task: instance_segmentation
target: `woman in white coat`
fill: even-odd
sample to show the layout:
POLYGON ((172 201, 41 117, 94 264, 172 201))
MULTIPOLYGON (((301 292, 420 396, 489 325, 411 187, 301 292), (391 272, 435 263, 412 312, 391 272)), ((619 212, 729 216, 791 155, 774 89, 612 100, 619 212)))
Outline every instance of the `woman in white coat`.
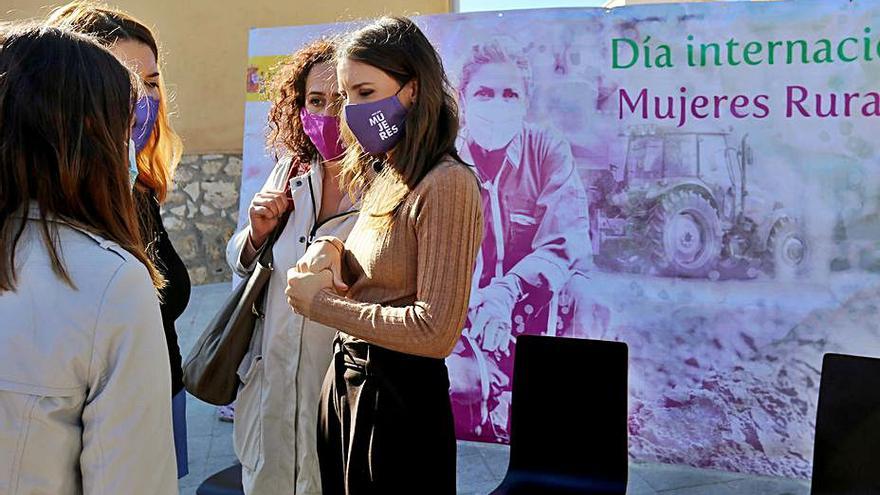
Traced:
POLYGON ((172 432, 170 368, 156 291, 164 283, 145 254, 138 227, 132 188, 137 170, 130 135, 136 97, 132 74, 108 51, 83 36, 55 28, 19 27, 0 34, 0 300, 0 478, 0 494, 177 494, 178 490, 172 432))
MULTIPOLYGON (((227 249, 228 263, 238 275, 245 276, 253 270, 259 251, 269 238, 285 212, 291 213, 273 250, 275 266, 267 290, 264 325, 256 332, 249 352, 238 369, 242 383, 236 402, 234 429, 235 450, 243 467, 243 483, 246 494, 277 494, 320 495, 321 489, 316 447, 317 409, 323 377, 331 359, 333 337, 336 331, 304 318, 290 309, 285 296, 287 269, 293 267, 312 242, 323 235, 346 238, 357 216, 348 194, 340 190, 338 179, 339 166, 336 160, 343 154, 344 147, 339 138, 338 95, 332 43, 321 39, 294 53, 276 74, 270 89, 273 102, 269 117, 270 128, 269 145, 281 157, 264 186, 251 202, 247 225, 230 240, 227 249)), ((336 284, 339 291, 346 290, 341 281, 336 284)))

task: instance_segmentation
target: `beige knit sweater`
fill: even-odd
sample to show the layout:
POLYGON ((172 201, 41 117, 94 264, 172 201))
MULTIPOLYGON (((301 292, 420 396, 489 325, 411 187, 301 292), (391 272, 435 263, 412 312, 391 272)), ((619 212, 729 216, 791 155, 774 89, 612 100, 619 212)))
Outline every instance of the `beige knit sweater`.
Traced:
POLYGON ((350 288, 345 297, 326 290, 318 293, 310 306, 310 318, 352 336, 394 351, 434 358, 444 358, 450 354, 459 337, 466 318, 475 261, 483 237, 483 217, 478 183, 469 167, 447 160, 433 169, 410 193, 399 210, 392 227, 383 229, 373 227, 365 214, 361 215, 344 245, 343 277, 350 288))

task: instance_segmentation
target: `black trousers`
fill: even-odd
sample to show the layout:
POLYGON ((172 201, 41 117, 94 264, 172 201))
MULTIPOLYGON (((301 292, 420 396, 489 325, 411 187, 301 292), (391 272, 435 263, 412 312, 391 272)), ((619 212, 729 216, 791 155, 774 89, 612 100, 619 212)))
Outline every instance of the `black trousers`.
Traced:
POLYGON ((324 381, 318 416, 318 453, 324 495, 417 494, 454 495, 456 490, 456 444, 452 411, 449 396, 449 379, 445 361, 399 353, 347 337, 345 341, 336 337, 334 357, 324 381))

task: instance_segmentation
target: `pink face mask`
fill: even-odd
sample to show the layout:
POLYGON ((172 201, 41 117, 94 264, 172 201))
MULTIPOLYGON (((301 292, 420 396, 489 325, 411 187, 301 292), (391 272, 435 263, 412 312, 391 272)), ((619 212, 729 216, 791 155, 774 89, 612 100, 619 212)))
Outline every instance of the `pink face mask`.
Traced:
POLYGON ((304 130, 321 155, 326 160, 331 160, 338 159, 344 152, 346 147, 342 142, 340 138, 340 123, 338 117, 310 113, 306 108, 301 108, 300 117, 304 130))

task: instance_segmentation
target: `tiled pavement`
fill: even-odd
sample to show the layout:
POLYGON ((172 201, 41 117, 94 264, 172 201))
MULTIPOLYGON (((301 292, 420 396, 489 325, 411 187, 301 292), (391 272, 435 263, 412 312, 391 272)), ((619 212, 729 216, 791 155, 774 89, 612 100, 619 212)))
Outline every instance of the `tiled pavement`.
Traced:
MULTIPOLYGON (((808 495, 809 483, 805 481, 759 477, 673 465, 630 463, 628 493, 632 495, 808 495)), ((180 481, 181 495, 192 495, 201 481, 211 474, 233 464, 235 460, 232 444, 232 425, 218 421, 215 408, 188 396, 187 413, 189 441, 190 474, 180 481)), ((458 494, 486 495, 500 483, 506 469, 509 454, 506 446, 459 442, 458 453, 458 494)), ((190 305, 185 314, 177 321, 181 348, 185 356, 203 328, 209 321, 230 290, 229 283, 195 287, 190 305)))

